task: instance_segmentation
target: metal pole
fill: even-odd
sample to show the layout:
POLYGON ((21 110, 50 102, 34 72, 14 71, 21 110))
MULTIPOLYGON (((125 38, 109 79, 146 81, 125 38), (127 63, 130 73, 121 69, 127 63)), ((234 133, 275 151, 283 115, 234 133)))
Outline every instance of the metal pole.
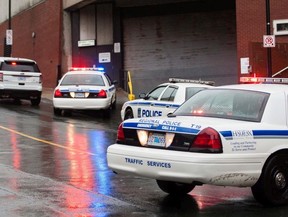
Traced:
POLYGON ((8 8, 9 12, 8 10, 9 16, 8 14, 9 18, 8 25, 8 29, 11 29, 11 0, 9 0, 9 10, 8 8))
MULTIPOLYGON (((270 0, 266 0, 266 33, 267 35, 271 35, 270 20, 270 0)), ((268 77, 272 77, 272 60, 271 49, 269 46, 267 49, 267 73, 268 77)))

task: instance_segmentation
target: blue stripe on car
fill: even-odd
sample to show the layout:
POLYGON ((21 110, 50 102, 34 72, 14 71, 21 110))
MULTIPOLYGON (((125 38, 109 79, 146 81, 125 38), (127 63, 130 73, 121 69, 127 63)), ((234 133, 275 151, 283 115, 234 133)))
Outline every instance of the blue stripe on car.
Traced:
POLYGON ((199 133, 200 130, 195 129, 191 128, 175 126, 160 124, 146 123, 130 122, 128 123, 123 123, 123 128, 124 128, 143 129, 157 131, 166 132, 170 132, 186 134, 191 134, 195 135, 199 133))

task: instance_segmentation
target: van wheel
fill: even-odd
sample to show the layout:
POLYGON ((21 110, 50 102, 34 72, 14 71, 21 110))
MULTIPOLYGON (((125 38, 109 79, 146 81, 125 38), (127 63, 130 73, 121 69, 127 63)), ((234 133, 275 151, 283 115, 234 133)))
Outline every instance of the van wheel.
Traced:
POLYGON ((31 102, 32 106, 38 106, 39 105, 41 101, 41 97, 38 97, 34 99, 31 99, 31 102))
POLYGON ((259 179, 255 185, 251 187, 252 192, 255 199, 260 203, 264 205, 271 206, 276 206, 283 205, 288 203, 288 154, 277 154, 270 159, 265 165, 262 171, 262 173, 259 179))
POLYGON ((163 191, 169 194, 178 194, 178 195, 182 194, 186 194, 192 191, 195 187, 195 185, 194 184, 180 183, 168 181, 158 180, 156 180, 159 188, 163 191))

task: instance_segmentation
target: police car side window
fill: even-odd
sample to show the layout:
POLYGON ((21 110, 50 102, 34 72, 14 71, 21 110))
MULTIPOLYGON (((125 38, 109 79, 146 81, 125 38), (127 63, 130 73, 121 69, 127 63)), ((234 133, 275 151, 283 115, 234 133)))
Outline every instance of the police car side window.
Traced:
POLYGON ((167 86, 160 86, 156 88, 149 93, 148 92, 147 97, 144 98, 147 100, 157 100, 161 94, 167 86))
POLYGON ((174 101, 175 96, 178 89, 177 87, 171 87, 171 86, 167 88, 161 97, 161 99, 159 100, 164 101, 174 101))
POLYGON ((107 80, 109 84, 110 87, 112 84, 111 78, 106 74, 104 74, 107 79, 107 80))

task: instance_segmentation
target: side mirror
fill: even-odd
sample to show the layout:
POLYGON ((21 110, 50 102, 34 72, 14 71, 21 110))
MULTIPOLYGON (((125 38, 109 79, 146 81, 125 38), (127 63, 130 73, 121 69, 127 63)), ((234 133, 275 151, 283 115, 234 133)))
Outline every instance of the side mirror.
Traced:
POLYGON ((146 95, 145 93, 140 93, 139 96, 139 98, 144 99, 146 98, 147 100, 146 95))

